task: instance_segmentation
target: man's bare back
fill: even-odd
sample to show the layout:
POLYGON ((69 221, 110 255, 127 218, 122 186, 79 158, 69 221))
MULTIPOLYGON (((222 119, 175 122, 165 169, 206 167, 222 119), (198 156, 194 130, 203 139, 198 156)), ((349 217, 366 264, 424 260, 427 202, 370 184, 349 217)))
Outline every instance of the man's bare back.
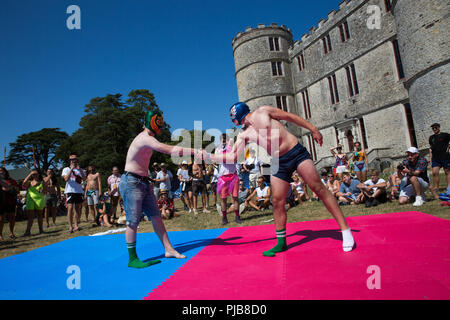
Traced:
POLYGON ((277 119, 273 118, 271 112, 275 108, 266 106, 268 107, 261 107, 250 113, 245 119, 251 124, 243 130, 240 136, 245 142, 253 142, 265 148, 269 155, 277 157, 281 156, 290 150, 298 143, 298 139, 288 131, 282 123, 277 119))

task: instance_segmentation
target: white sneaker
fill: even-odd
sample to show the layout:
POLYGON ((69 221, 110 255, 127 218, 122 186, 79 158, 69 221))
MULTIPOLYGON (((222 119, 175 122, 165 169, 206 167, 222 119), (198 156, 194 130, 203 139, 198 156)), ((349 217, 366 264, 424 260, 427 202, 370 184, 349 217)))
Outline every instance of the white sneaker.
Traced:
POLYGON ((209 213, 211 212, 207 209, 203 209, 203 212, 205 213, 209 213))
POLYGON ((189 213, 193 212, 192 211, 192 209, 189 209, 189 213))
POLYGON ((415 202, 414 201, 413 206, 421 206, 425 203, 424 202, 421 196, 417 196, 415 202))

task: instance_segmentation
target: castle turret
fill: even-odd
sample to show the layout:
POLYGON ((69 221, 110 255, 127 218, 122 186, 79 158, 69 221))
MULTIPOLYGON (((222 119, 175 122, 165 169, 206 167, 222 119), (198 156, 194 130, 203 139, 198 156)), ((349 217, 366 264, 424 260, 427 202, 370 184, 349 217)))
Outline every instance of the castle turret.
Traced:
POLYGON ((397 37, 405 75, 404 83, 409 92, 409 97, 419 149, 425 149, 429 147, 428 138, 431 134, 430 125, 435 122, 441 123, 441 131, 449 132, 450 128, 450 97, 449 93, 450 73, 449 61, 450 55, 450 29, 448 20, 450 0, 398 0, 393 2, 393 10, 397 27, 397 37))
POLYGON ((292 34, 284 25, 280 26, 273 24, 267 26, 260 24, 255 28, 248 27, 244 32, 238 34, 232 41, 239 100, 247 103, 252 111, 260 105, 269 105, 283 109, 287 111, 296 113, 291 74, 288 49, 292 44, 292 34))

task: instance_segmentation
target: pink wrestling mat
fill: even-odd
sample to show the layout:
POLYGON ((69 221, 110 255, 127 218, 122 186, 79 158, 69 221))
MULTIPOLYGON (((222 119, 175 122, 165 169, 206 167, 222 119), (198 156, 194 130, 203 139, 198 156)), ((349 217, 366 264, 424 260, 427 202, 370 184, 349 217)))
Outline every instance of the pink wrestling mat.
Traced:
POLYGON ((276 245, 274 225, 230 228, 213 241, 145 298, 151 300, 169 299, 186 300, 255 300, 352 299, 450 299, 450 221, 418 212, 403 212, 347 218, 357 244, 356 250, 348 253, 342 251, 342 238, 334 219, 287 224, 287 239, 289 250, 272 257, 262 257, 262 252, 276 245))

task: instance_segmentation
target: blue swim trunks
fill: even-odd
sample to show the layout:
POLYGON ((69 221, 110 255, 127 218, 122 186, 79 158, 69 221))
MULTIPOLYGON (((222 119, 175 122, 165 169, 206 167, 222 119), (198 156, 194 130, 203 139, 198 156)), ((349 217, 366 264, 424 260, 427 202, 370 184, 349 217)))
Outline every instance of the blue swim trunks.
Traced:
POLYGON ((291 177, 294 171, 296 171, 299 164, 308 159, 312 159, 310 154, 305 147, 304 147, 299 143, 285 154, 279 158, 278 162, 278 166, 273 162, 275 162, 272 158, 271 171, 271 175, 281 179, 289 183, 291 181, 291 177))

